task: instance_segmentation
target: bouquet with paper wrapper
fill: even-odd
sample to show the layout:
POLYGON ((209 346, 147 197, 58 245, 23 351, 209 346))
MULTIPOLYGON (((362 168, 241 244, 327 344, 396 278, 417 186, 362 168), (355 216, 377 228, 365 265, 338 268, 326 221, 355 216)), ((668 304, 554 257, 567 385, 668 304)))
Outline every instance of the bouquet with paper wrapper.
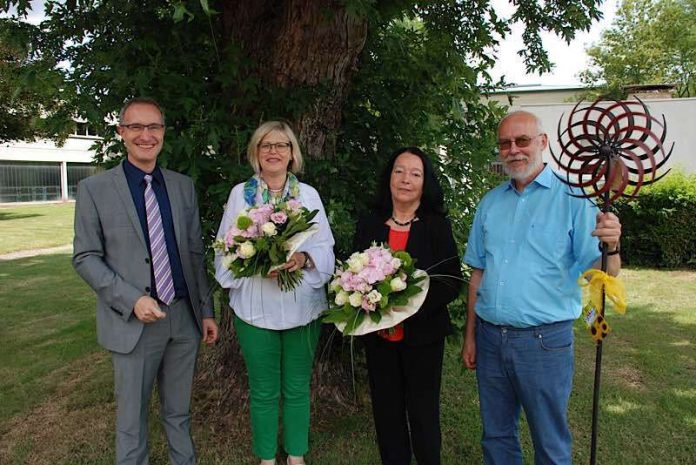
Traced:
POLYGON ((344 263, 339 262, 329 287, 330 307, 324 314, 323 323, 333 323, 345 335, 362 335, 381 330, 391 331, 406 319, 416 313, 424 302, 429 286, 429 278, 426 272, 416 268, 414 259, 405 251, 393 251, 387 246, 374 244, 363 252, 353 253, 344 263))

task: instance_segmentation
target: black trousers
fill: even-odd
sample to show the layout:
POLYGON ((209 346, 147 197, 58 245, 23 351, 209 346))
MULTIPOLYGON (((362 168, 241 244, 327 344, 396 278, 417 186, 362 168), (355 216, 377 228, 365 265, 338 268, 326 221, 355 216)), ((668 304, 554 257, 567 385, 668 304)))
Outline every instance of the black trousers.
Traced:
POLYGON ((416 458, 418 465, 440 465, 441 434, 440 429, 440 392, 444 347, 445 341, 443 340, 424 346, 407 346, 399 342, 395 343, 378 341, 373 344, 366 344, 366 353, 374 419, 381 458, 384 465, 409 465, 411 461, 411 450, 416 458))

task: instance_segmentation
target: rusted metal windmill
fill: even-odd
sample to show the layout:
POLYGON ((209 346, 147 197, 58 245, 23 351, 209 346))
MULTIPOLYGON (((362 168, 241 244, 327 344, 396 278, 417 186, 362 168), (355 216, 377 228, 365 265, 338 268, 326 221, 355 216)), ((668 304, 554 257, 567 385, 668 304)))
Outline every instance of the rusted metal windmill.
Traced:
MULTIPOLYGON (((573 196, 586 198, 594 203, 604 212, 609 211, 613 201, 621 197, 636 197, 642 186, 656 182, 668 172, 663 169, 674 148, 674 142, 668 151, 664 147, 667 131, 664 115, 659 119, 651 115, 647 106, 640 99, 628 101, 595 101, 589 105, 583 102, 577 104, 567 118, 565 126, 561 115, 558 125, 558 140, 561 147, 558 157, 551 149, 551 155, 565 175, 561 180, 576 190, 573 196)), ((598 413, 602 356, 602 339, 597 339, 592 416, 592 429, 590 463, 596 465, 598 413)), ((602 272, 607 270, 607 246, 602 243, 602 272)), ((606 300, 604 291, 599 316, 603 319, 606 300)))

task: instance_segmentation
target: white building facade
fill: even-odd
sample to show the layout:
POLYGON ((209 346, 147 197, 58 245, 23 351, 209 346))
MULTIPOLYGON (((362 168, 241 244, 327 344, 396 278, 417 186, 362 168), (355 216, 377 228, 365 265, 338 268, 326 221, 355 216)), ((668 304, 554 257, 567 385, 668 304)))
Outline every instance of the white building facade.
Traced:
POLYGON ((78 131, 82 130, 83 135, 71 135, 60 148, 52 141, 43 140, 34 142, 13 141, 0 144, 0 203, 66 201, 74 199, 78 181, 97 172, 99 168, 92 163, 95 153, 91 146, 98 140, 97 136, 87 134, 86 128, 78 126, 78 131))

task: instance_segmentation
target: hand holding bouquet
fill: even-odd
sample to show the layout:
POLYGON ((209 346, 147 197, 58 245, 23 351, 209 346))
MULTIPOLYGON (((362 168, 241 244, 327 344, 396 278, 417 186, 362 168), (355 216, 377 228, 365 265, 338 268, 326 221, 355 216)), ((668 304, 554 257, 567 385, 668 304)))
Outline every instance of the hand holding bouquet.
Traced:
POLYGON ((416 269, 414 259, 405 251, 394 252, 386 246, 373 244, 373 246, 362 252, 353 253, 345 263, 340 263, 329 286, 330 308, 325 314, 323 321, 327 323, 334 323, 345 335, 361 335, 382 329, 391 328, 416 312, 422 304, 426 296, 429 283, 428 275, 423 271, 416 269))
POLYGON ((223 255, 224 266, 233 272, 235 277, 267 276, 271 271, 278 271, 277 280, 282 291, 289 291, 295 289, 302 279, 302 269, 291 272, 283 267, 291 255, 297 251, 302 243, 317 231, 318 226, 312 220, 319 210, 308 211, 298 200, 290 200, 276 205, 266 204, 242 210, 237 216, 233 225, 225 234, 224 238, 217 240, 214 244, 215 251, 223 255))

